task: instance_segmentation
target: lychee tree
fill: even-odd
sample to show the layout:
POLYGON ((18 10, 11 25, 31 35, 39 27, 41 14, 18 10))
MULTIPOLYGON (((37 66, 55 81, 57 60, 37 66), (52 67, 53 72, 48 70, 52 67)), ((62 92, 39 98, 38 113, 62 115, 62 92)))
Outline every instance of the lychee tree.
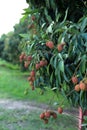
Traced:
MULTIPOLYGON (((87 9, 87 1, 85 0, 73 0, 71 3, 71 0, 65 1, 67 0, 46 0, 42 1, 38 0, 37 1, 33 0, 27 0, 28 5, 29 3, 29 8, 25 9, 24 16, 28 16, 29 18, 29 24, 28 28, 29 30, 28 34, 20 34, 23 38, 27 39, 23 46, 26 54, 25 53, 23 57, 19 59, 22 61, 29 64, 27 66, 30 72, 28 79, 32 88, 32 90, 39 87, 44 91, 45 87, 50 87, 57 95, 57 91, 58 92, 64 95, 69 101, 74 106, 80 106, 84 113, 87 109, 87 9), (30 59, 28 58, 31 57, 30 59)), ((58 109, 59 113, 62 113, 63 109, 61 107, 58 109)), ((50 115, 52 115, 52 112, 50 112, 50 115)), ((44 118, 44 113, 41 117, 41 119, 43 115, 44 118)))

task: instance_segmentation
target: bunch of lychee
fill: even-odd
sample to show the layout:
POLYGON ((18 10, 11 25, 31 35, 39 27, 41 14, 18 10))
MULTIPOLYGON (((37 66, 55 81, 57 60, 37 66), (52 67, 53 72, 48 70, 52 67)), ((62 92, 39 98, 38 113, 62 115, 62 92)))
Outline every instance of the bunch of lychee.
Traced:
MULTIPOLYGON (((67 43, 63 42, 59 44, 58 43, 57 48, 58 52, 61 52, 66 44, 67 43)), ((46 44, 47 47, 51 49, 55 48, 54 47, 54 43, 51 41, 47 41, 46 44)))
POLYGON ((26 67, 27 69, 30 64, 32 59, 32 58, 31 54, 30 56, 26 56, 24 64, 25 69, 26 67))
POLYGON ((73 76, 72 79, 72 81, 75 85, 76 83, 74 90, 75 88, 75 91, 79 92, 80 90, 87 91, 87 79, 85 79, 81 80, 78 84, 78 80, 77 76, 73 76))
POLYGON ((37 62, 35 66, 36 70, 37 70, 41 68, 42 67, 46 66, 48 64, 47 60, 43 59, 39 62, 38 63, 37 62))
POLYGON ((57 117, 57 116, 56 112, 50 110, 46 110, 46 111, 40 114, 40 119, 42 119, 43 120, 45 124, 47 124, 50 118, 53 117, 55 120, 57 117))
POLYGON ((84 81, 80 81, 80 83, 76 85, 75 84, 75 89, 78 93, 80 90, 87 91, 87 85, 84 81))
POLYGON ((34 85, 35 77, 35 71, 33 69, 30 73, 29 77, 28 78, 29 83, 33 91, 35 89, 34 85))
POLYGON ((20 62, 24 61, 24 67, 27 68, 28 68, 29 64, 31 63, 32 57, 31 55, 28 56, 23 52, 19 57, 20 62))
POLYGON ((23 51, 19 57, 20 62, 21 62, 25 59, 26 55, 23 51))
MULTIPOLYGON (((40 119, 42 119, 43 120, 46 125, 51 117, 54 119, 58 118, 57 117, 57 113, 54 111, 50 110, 46 110, 46 111, 41 113, 40 115, 40 119)), ((58 107, 57 112, 60 114, 64 113, 63 112, 63 108, 62 107, 58 107)))

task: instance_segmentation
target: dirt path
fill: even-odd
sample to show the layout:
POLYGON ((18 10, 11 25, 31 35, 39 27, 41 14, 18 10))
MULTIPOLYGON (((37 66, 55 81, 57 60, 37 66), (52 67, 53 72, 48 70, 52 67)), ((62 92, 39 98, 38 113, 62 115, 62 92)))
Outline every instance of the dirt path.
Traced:
MULTIPOLYGON (((37 104, 33 102, 27 101, 12 100, 10 99, 0 99, 0 108, 6 109, 10 109, 14 110, 15 109, 19 110, 23 109, 32 110, 36 110, 41 111, 46 109, 50 107, 49 106, 44 104, 37 104)), ((74 114, 78 116, 78 110, 74 108, 70 109, 66 109, 64 110, 64 114, 74 114)))
POLYGON ((39 109, 37 110, 41 110, 47 107, 43 105, 36 105, 35 103, 26 101, 21 101, 6 99, 0 99, 0 108, 9 109, 20 109, 18 110, 23 109, 34 110, 39 109))

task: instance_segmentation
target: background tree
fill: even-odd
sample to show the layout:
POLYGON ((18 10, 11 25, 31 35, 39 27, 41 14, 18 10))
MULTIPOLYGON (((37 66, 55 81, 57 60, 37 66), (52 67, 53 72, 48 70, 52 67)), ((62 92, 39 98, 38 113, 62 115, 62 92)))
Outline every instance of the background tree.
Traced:
POLYGON ((19 63, 19 58, 18 57, 22 50, 21 50, 19 46, 21 42, 22 39, 19 34, 22 33, 27 33, 28 29, 27 27, 28 25, 28 20, 24 21, 23 20, 21 21, 20 19, 20 22, 14 26, 14 31, 12 32, 8 32, 10 33, 1 36, 0 41, 0 48, 1 52, 0 50, 0 56, 4 59, 15 64, 18 63, 19 63))

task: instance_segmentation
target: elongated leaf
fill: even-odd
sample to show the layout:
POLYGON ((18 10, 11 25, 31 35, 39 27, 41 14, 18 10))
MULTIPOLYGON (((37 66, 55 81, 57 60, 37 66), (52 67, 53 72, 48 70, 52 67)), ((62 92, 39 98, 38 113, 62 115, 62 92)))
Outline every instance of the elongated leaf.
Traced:
POLYGON ((46 17, 49 23, 53 22, 52 21, 51 17, 48 15, 48 12, 46 8, 45 7, 44 12, 46 17))
POLYGON ((23 38, 29 38, 29 34, 19 34, 19 36, 21 36, 23 38))
POLYGON ((53 71, 50 77, 50 82, 52 83, 54 77, 53 76, 53 71))
POLYGON ((81 31, 83 31, 87 25, 87 17, 82 21, 81 26, 81 31))
POLYGON ((56 69, 58 61, 58 57, 56 56, 53 63, 54 68, 56 69))
POLYGON ((61 24, 64 23, 67 17, 68 11, 68 7, 65 13, 65 16, 61 24))
POLYGON ((47 35, 48 33, 52 33, 53 32, 52 28, 53 24, 53 21, 49 26, 46 31, 47 35))
POLYGON ((80 67, 81 72, 84 73, 85 73, 86 69, 87 57, 85 54, 81 59, 82 61, 80 67))
POLYGON ((54 11, 56 9, 56 5, 54 0, 50 0, 51 8, 53 8, 54 11))
POLYGON ((64 73, 64 61, 62 60, 60 60, 58 64, 58 69, 62 72, 64 73))
POLYGON ((32 14, 39 12, 41 9, 33 9, 35 10, 27 9, 29 10, 25 10, 25 12, 21 14, 24 15, 29 14, 27 15, 32 14))

